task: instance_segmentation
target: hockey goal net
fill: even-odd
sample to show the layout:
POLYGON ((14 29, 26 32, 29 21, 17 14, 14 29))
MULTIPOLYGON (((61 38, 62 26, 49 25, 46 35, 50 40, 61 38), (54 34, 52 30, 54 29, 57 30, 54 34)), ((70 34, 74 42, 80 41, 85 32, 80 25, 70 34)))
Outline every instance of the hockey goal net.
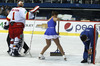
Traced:
POLYGON ((100 37, 99 39, 100 35, 99 37, 100 31, 100 24, 94 24, 94 44, 93 57, 93 64, 98 63, 100 63, 100 37), (96 38, 97 34, 96 31, 98 31, 98 39, 96 44, 96 38), (96 50, 96 51, 95 52, 95 50, 96 50))

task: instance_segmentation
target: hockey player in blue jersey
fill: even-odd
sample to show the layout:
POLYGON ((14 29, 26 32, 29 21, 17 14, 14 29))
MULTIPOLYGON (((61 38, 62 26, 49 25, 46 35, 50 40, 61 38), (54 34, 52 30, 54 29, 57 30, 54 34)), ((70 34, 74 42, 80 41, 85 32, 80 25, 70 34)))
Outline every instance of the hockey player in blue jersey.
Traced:
MULTIPOLYGON (((88 61, 88 55, 90 55, 91 56, 90 61, 91 59, 91 63, 93 63, 93 51, 94 47, 93 49, 94 39, 94 29, 92 28, 86 28, 80 35, 80 39, 81 39, 84 45, 84 47, 83 60, 82 59, 81 63, 87 63, 88 61)), ((96 30, 96 44, 97 42, 98 36, 98 32, 96 30)))

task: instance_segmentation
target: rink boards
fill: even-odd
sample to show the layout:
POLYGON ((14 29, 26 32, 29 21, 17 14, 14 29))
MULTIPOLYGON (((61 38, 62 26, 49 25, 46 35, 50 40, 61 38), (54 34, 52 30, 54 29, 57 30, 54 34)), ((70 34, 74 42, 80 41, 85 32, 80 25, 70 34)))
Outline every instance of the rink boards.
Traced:
MULTIPOLYGON (((71 21, 61 20, 59 24, 59 29, 60 35, 69 36, 79 36, 82 31, 86 28, 89 27, 89 28, 93 28, 94 26, 94 24, 99 24, 100 22, 90 21, 92 22, 88 21, 71 21)), ((26 20, 24 32, 26 34, 32 34, 32 32, 33 30, 34 32, 33 33, 36 34, 42 34, 43 35, 46 29, 46 27, 45 27, 47 23, 47 20, 26 20)), ((3 29, 4 23, 6 20, 7 19, 0 19, 0 33, 8 33, 8 31, 3 29)), ((56 31, 58 31, 58 23, 57 21, 56 31)), ((96 28, 98 29, 99 32, 100 30, 100 28, 96 28)))

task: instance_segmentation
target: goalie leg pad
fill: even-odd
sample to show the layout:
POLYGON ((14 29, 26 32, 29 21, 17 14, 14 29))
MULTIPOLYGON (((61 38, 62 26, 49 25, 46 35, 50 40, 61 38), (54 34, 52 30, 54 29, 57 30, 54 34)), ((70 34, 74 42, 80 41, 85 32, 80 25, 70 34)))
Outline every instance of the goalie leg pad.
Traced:
POLYGON ((10 52, 9 53, 11 56, 20 56, 19 51, 22 44, 20 43, 20 39, 18 37, 15 37, 15 39, 14 39, 14 44, 10 44, 10 52), (19 43, 20 43, 20 44, 19 43))

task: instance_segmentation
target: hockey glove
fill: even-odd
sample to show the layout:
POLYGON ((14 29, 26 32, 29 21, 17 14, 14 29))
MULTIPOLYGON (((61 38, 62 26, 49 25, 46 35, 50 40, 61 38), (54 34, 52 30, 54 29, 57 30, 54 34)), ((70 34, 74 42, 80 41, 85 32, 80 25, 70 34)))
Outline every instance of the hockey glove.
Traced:
POLYGON ((89 53, 91 56, 92 52, 92 49, 89 49, 88 51, 88 55, 89 53))
POLYGON ((3 29, 4 28, 6 30, 8 30, 9 26, 8 24, 7 26, 5 21, 3 29))
POLYGON ((34 13, 39 12, 39 10, 38 12, 39 6, 37 6, 35 7, 28 12, 34 13))

